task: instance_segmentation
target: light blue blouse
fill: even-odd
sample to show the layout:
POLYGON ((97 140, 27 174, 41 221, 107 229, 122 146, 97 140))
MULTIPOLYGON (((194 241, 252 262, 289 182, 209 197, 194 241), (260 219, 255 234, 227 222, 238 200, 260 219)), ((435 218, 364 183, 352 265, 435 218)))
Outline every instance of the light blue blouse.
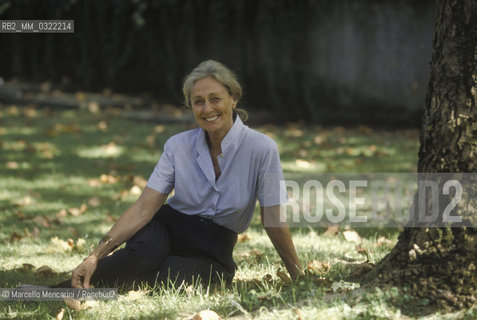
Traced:
POLYGON ((286 203, 286 194, 284 183, 279 183, 284 180, 276 143, 270 138, 244 125, 240 118, 236 117, 234 124, 221 143, 222 153, 217 159, 222 173, 216 181, 211 157, 206 141, 205 130, 199 128, 180 133, 169 138, 164 147, 164 151, 148 181, 147 186, 159 192, 167 194, 175 189, 174 195, 168 200, 168 204, 175 209, 185 214, 194 215, 210 218, 216 223, 226 227, 238 233, 245 231, 249 225, 252 217, 257 198, 262 206, 271 206, 286 203))

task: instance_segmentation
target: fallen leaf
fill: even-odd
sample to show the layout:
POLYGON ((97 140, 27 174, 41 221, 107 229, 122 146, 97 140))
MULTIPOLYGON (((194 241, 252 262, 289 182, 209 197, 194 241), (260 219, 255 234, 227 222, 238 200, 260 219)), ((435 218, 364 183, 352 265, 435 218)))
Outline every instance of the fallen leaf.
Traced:
POLYGON ((44 265, 40 267, 35 271, 35 275, 40 276, 49 277, 53 276, 57 274, 55 271, 53 271, 51 267, 44 265))
POLYGON ((271 282, 273 278, 272 275, 267 273, 268 274, 265 274, 262 278, 263 281, 267 282, 271 282))
POLYGON ((149 293, 149 290, 132 290, 127 293, 126 300, 133 301, 137 300, 143 297, 149 293))
POLYGON ((98 102, 96 101, 92 101, 88 103, 88 111, 93 114, 98 114, 100 111, 100 107, 98 102))
POLYGON ((120 154, 122 149, 120 148, 122 147, 118 147, 115 142, 110 142, 110 143, 106 145, 102 145, 101 147, 106 155, 109 156, 114 156, 120 154))
POLYGON ((19 166, 18 162, 14 161, 9 161, 6 163, 6 167, 9 169, 18 169, 19 166))
POLYGON ((37 216, 32 219, 32 221, 33 221, 37 224, 44 227, 49 228, 50 226, 50 219, 44 216, 37 216))
POLYGON ((35 266, 31 264, 27 263, 23 263, 22 265, 22 269, 26 271, 33 271, 35 268, 35 266))
POLYGON ((77 311, 77 312, 82 310, 81 304, 79 300, 74 299, 70 298, 66 299, 64 299, 65 304, 71 309, 77 311))
POLYGON ((105 220, 107 222, 112 223, 116 221, 117 219, 117 218, 113 216, 109 211, 106 215, 105 220))
POLYGON ((92 179, 88 181, 88 184, 92 187, 96 187, 100 185, 101 185, 101 184, 100 180, 96 179, 92 179))
POLYGON ((48 245, 45 249, 46 254, 47 253, 60 253, 71 252, 72 250, 72 246, 66 241, 62 240, 57 237, 54 237, 50 239, 50 243, 48 245))
POLYGON ((18 204, 20 206, 24 206, 22 207, 28 206, 32 203, 32 199, 30 196, 26 196, 24 197, 15 203, 18 204))
POLYGON ((90 198, 88 201, 88 205, 92 206, 90 207, 95 207, 99 206, 101 202, 100 201, 98 197, 97 196, 90 198))
POLYGON ((393 244, 393 242, 385 237, 383 236, 379 237, 376 243, 377 246, 392 246, 393 244))
POLYGON ((74 247, 75 246, 74 241, 73 239, 69 238, 67 240, 68 247, 69 245, 72 251, 74 247))
POLYGON ((136 185, 142 189, 144 189, 145 188, 147 184, 147 180, 145 179, 141 176, 133 176, 132 182, 136 185))
POLYGON ((141 188, 136 185, 132 187, 129 191, 130 194, 133 195, 137 196, 141 194, 142 192, 141 188))
POLYGON ((339 226, 337 225, 332 225, 327 228, 327 230, 322 234, 325 236, 331 237, 337 234, 339 230, 339 226))
POLYGON ((294 307, 293 312, 294 312, 296 316, 295 320, 302 320, 303 318, 301 313, 299 309, 295 308, 294 307))
POLYGON ((156 125, 154 128, 154 132, 156 133, 160 133, 159 134, 164 132, 165 131, 165 127, 162 125, 156 125))
POLYGON ((56 217, 58 218, 62 218, 66 217, 68 213, 67 212, 65 209, 61 209, 57 214, 56 212, 56 217))
POLYGON ((41 233, 40 232, 39 228, 35 226, 36 227, 34 227, 32 232, 31 233, 28 227, 26 227, 24 228, 24 232, 26 237, 39 237, 37 236, 41 233))
POLYGON ((81 238, 79 238, 76 243, 75 249, 76 251, 81 253, 86 252, 86 243, 85 239, 81 238))
POLYGON ((62 320, 64 316, 64 312, 65 312, 64 308, 61 308, 60 312, 57 314, 56 319, 57 320, 62 320))
POLYGON ((15 230, 13 233, 12 232, 9 238, 9 242, 11 242, 18 241, 22 239, 22 235, 18 234, 15 230))
POLYGON ((23 220, 27 217, 20 211, 16 211, 17 218, 20 220, 23 220))
POLYGON ((307 269, 309 273, 317 275, 328 272, 331 268, 331 264, 328 262, 324 262, 316 260, 315 260, 308 262, 307 267, 307 269))
POLYGON ((346 241, 353 242, 354 242, 357 244, 361 244, 362 242, 362 241, 359 235, 356 231, 352 230, 348 230, 343 232, 343 235, 346 241))
POLYGON ((218 314, 211 310, 204 310, 194 315, 193 320, 218 320, 222 319, 218 314))
POLYGON ((108 130, 108 126, 107 122, 103 120, 104 121, 100 121, 97 126, 97 127, 99 130, 104 132, 108 130))
POLYGON ((68 209, 68 212, 73 216, 78 216, 82 214, 87 211, 87 206, 86 204, 82 204, 80 208, 72 208, 68 209))
POLYGON ((306 168, 310 168, 311 167, 311 163, 305 160, 300 159, 296 159, 295 161, 295 165, 298 167, 306 169, 306 168))
POLYGON ((89 309, 94 308, 98 306, 98 301, 92 300, 85 300, 82 305, 82 308, 85 309, 89 309))
POLYGON ((356 244, 356 249, 359 254, 364 255, 367 259, 368 262, 370 259, 370 257, 367 249, 361 246, 363 245, 359 244, 357 246, 356 244))
POLYGON ((243 234, 239 234, 237 240, 239 242, 243 242, 248 241, 252 238, 246 233, 241 233, 243 234))
POLYGON ((114 176, 105 174, 102 174, 100 177, 100 182, 103 183, 114 184, 118 182, 118 178, 114 176))

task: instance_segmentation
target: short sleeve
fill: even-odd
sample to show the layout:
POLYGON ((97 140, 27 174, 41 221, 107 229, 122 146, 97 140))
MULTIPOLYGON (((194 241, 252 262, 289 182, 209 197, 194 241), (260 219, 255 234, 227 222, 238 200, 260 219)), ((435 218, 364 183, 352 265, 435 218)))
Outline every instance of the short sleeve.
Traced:
POLYGON ((278 149, 275 142, 271 141, 270 146, 266 149, 260 162, 258 181, 258 199, 262 207, 278 205, 286 202, 286 190, 284 178, 279 156, 278 149))
POLYGON ((173 149, 171 145, 172 144, 169 139, 164 146, 164 150, 147 183, 147 186, 157 191, 165 194, 169 193, 173 190, 174 186, 175 167, 174 160, 173 149))

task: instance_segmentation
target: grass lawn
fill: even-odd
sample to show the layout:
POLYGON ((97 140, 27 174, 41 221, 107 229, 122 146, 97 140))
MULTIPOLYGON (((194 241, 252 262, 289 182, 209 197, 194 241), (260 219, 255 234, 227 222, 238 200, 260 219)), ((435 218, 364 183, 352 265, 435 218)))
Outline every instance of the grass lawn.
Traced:
MULTIPOLYGON (((137 198, 159 157, 164 143, 171 135, 191 128, 193 124, 161 124, 133 121, 122 117, 121 110, 109 109, 99 113, 77 110, 57 110, 0 105, 0 288, 11 288, 23 283, 51 285, 67 278, 71 270, 86 256, 124 210, 137 198)), ((367 260, 357 249, 354 242, 346 241, 341 228, 335 234, 324 228, 292 228, 293 237, 302 265, 309 270, 306 279, 287 284, 277 274, 280 260, 262 228, 257 210, 252 223, 237 245, 233 255, 239 267, 232 287, 203 288, 198 286, 163 288, 147 293, 147 289, 136 291, 120 290, 119 300, 84 303, 76 310, 62 302, 0 302, 0 319, 55 319, 63 308, 63 319, 188 319, 201 310, 211 309, 224 318, 249 319, 395 319, 413 317, 427 319, 452 319, 476 316, 476 309, 448 315, 435 314, 420 316, 420 306, 426 306, 428 301, 407 294, 395 288, 359 288, 359 264, 367 260)), ((373 130, 366 127, 346 128, 300 127, 297 123, 284 126, 262 125, 256 129, 274 138, 278 144, 286 177, 290 179, 326 172, 412 172, 416 170, 418 142, 418 130, 373 130)), ((376 263, 390 251, 397 239, 398 229, 368 229, 357 230, 371 263, 376 263)))

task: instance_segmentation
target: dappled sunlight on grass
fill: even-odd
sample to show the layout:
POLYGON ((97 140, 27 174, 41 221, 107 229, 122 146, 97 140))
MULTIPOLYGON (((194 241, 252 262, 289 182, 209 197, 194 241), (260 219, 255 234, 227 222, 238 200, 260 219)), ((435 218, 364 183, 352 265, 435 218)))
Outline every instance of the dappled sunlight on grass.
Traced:
MULTIPOLYGON (((0 287, 22 283, 51 284, 64 279, 67 273, 40 278, 33 272, 23 272, 25 262, 37 268, 45 264, 58 273, 67 272, 75 267, 109 229, 124 210, 135 201, 158 160, 165 142, 171 135, 189 129, 190 123, 161 125, 127 120, 117 111, 91 114, 86 111, 38 109, 25 110, 11 106, 0 110, 0 255, 0 287), (49 253, 54 243, 76 243, 84 238, 86 251, 69 250, 49 253)), ((323 303, 323 299, 333 291, 332 283, 343 292, 357 284, 346 278, 353 272, 352 267, 366 261, 368 257, 373 264, 379 261, 394 245, 399 230, 364 229, 358 231, 362 239, 362 247, 345 239, 343 226, 330 235, 325 226, 291 228, 299 259, 308 273, 306 279, 292 284, 284 282, 277 273, 278 268, 285 268, 262 227, 258 205, 250 227, 241 237, 234 251, 234 258, 239 267, 231 288, 211 288, 184 287, 179 290, 161 288, 137 300, 129 301, 125 294, 117 301, 98 302, 97 306, 77 312, 68 309, 74 319, 136 318, 186 318, 201 310, 212 309, 224 318, 245 312, 258 319, 296 319, 301 314, 302 319, 314 318, 318 315, 330 318, 354 317, 365 312, 371 317, 383 314, 395 315, 403 305, 391 306, 390 301, 395 298, 394 293, 371 293, 360 302, 343 298, 340 302, 323 303), (381 301, 376 306, 371 300, 375 298, 381 301), (356 305, 360 311, 353 311, 356 305)), ((302 127, 296 124, 282 126, 264 125, 257 129, 274 138, 278 145, 286 178, 302 182, 319 174, 334 172, 414 172, 417 161, 417 130, 376 130, 363 126, 354 128, 332 127, 302 127)), ((13 303, 0 308, 0 316, 42 318, 55 317, 64 303, 41 303, 33 313, 30 306, 22 303, 13 303)))
POLYGON ((97 147, 83 147, 79 148, 76 152, 79 157, 86 158, 116 158, 121 156, 124 152, 124 148, 115 144, 116 143, 109 143, 111 144, 104 145, 97 147))

